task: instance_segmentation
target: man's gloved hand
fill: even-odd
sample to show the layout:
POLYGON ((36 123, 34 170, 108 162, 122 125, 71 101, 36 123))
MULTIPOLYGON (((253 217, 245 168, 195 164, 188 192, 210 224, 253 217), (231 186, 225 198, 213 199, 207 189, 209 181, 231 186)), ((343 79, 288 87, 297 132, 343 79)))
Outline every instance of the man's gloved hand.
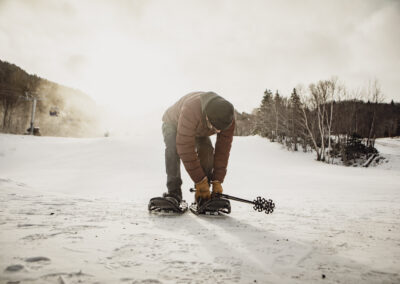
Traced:
POLYGON ((196 190, 195 195, 195 199, 197 203, 198 203, 200 199, 204 201, 210 199, 210 188, 207 177, 204 177, 201 181, 196 184, 195 185, 196 190))
POLYGON ((220 181, 212 181, 212 194, 218 193, 222 194, 223 193, 223 189, 220 181))

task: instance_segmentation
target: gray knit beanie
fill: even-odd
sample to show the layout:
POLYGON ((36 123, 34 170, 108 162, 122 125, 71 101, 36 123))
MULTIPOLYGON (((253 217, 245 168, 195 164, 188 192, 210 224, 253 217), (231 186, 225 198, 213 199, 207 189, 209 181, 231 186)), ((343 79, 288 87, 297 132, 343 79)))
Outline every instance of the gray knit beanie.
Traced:
POLYGON ((219 130, 226 130, 232 123, 234 116, 234 108, 232 104, 223 98, 218 96, 209 101, 205 108, 205 112, 209 120, 214 127, 219 130))

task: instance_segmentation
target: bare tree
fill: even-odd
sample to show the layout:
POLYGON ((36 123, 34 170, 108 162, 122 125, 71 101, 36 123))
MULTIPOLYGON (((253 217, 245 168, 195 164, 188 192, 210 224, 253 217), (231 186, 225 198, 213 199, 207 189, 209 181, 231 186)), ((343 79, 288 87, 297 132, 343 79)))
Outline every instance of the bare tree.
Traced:
POLYGON ((320 158, 323 161, 325 161, 325 132, 326 130, 325 125, 326 105, 328 89, 328 84, 324 81, 320 81, 316 84, 310 84, 309 88, 311 95, 311 102, 312 110, 315 110, 317 117, 317 123, 319 132, 320 152, 321 153, 320 158))
POLYGON ((9 86, 1 85, 0 86, 0 100, 2 115, 2 131, 7 132, 11 131, 12 125, 13 120, 12 122, 13 113, 15 110, 17 106, 21 101, 21 99, 20 99, 23 94, 23 90, 14 88, 10 88, 9 86))
POLYGON ((381 88, 378 80, 376 79, 372 82, 370 81, 368 85, 368 98, 371 102, 373 105, 373 113, 370 125, 369 133, 367 141, 367 145, 370 146, 374 146, 375 138, 375 122, 376 118, 377 106, 378 104, 383 102, 384 101, 384 97, 381 91, 381 88))
POLYGON ((301 90, 303 92, 301 96, 302 102, 303 124, 307 131, 309 138, 310 138, 317 153, 317 160, 331 162, 331 154, 332 146, 331 142, 334 107, 335 99, 339 98, 343 88, 338 83, 337 77, 329 80, 320 81, 316 84, 311 84, 309 87, 309 97, 301 90))
POLYGON ((341 96, 343 91, 344 91, 344 87, 339 84, 337 78, 333 76, 329 81, 325 81, 328 86, 327 95, 326 99, 327 99, 326 103, 329 107, 329 112, 325 112, 325 123, 327 130, 328 145, 327 158, 327 162, 329 163, 331 158, 333 163, 333 157, 331 157, 332 148, 332 143, 331 145, 332 137, 332 127, 334 108, 335 101, 340 101, 341 96))
POLYGON ((296 89, 301 101, 302 121, 303 126, 306 131, 307 136, 309 137, 312 143, 313 147, 317 154, 317 160, 320 161, 322 156, 321 149, 318 145, 317 140, 317 133, 315 130, 315 118, 314 120, 315 101, 311 97, 306 94, 304 87, 299 85, 296 89))

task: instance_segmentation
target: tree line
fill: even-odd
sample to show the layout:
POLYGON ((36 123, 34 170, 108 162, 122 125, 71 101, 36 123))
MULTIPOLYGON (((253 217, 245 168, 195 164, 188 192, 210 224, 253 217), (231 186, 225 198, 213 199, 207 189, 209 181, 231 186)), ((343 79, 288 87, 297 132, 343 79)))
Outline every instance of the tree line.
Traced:
POLYGON ((40 126, 40 131, 43 135, 56 136, 72 136, 77 137, 98 135, 100 131, 97 124, 98 117, 97 108, 94 102, 87 95, 80 91, 60 85, 34 75, 29 74, 19 67, 13 64, 0 60, 0 132, 6 133, 21 134, 26 133, 31 121, 33 99, 37 101, 35 112, 35 126, 40 126))
POLYGON ((374 147, 375 139, 381 137, 391 137, 400 135, 400 104, 392 102, 388 104, 383 102, 383 95, 378 81, 371 82, 365 90, 350 91, 335 78, 328 80, 322 80, 309 85, 307 89, 302 86, 295 87, 289 97, 284 97, 277 90, 274 95, 268 88, 265 92, 259 108, 254 111, 253 122, 253 133, 283 144, 290 150, 297 151, 301 149, 305 151, 315 150, 318 161, 324 161, 330 163, 339 158, 346 164, 350 164, 357 159, 367 159, 378 152, 374 147))

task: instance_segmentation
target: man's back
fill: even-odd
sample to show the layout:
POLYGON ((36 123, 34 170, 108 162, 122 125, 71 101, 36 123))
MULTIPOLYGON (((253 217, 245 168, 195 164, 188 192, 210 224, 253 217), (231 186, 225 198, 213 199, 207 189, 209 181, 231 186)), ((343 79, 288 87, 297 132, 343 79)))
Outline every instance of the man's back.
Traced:
POLYGON ((182 107, 190 100, 189 106, 194 109, 191 110, 194 111, 197 106, 200 109, 196 110, 201 112, 201 107, 200 96, 206 92, 193 92, 184 96, 180 99, 173 105, 166 110, 163 116, 162 121, 168 123, 170 123, 176 125, 178 124, 179 117, 181 113, 182 107))

